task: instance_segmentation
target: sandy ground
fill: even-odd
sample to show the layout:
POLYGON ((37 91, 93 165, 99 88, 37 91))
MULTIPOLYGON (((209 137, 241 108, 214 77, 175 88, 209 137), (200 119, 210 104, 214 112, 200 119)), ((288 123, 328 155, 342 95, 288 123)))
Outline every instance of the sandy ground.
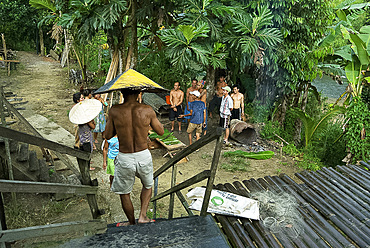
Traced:
MULTIPOLYGON (((60 67, 59 63, 49 58, 40 57, 32 53, 24 52, 18 52, 18 59, 22 62, 17 71, 12 71, 12 75, 8 78, 4 69, 0 69, 0 84, 5 86, 5 91, 11 91, 27 101, 25 115, 39 114, 70 132, 73 133, 73 125, 68 119, 68 112, 73 105, 72 95, 80 88, 68 82, 67 69, 60 67)), ((225 183, 231 183, 235 181, 240 181, 252 178, 260 178, 268 175, 272 176, 284 173, 295 179, 294 173, 300 171, 289 157, 281 156, 278 150, 274 158, 266 160, 249 160, 248 172, 229 172, 218 168, 214 184, 225 183)), ((109 190, 109 180, 102 168, 102 153, 99 148, 101 143, 101 136, 99 134, 98 150, 93 152, 92 165, 97 169, 91 172, 91 178, 98 178, 99 186, 98 202, 99 208, 105 209, 106 213, 103 217, 110 223, 126 220, 120 205, 119 197, 109 190)), ((204 170, 210 169, 215 145, 214 141, 188 156, 189 162, 178 164, 177 184, 204 170)), ((53 222, 91 219, 88 206, 85 200, 81 200, 81 204, 77 204, 69 208, 68 212, 53 222)), ((163 156, 167 151, 163 148, 151 150, 155 171, 169 159, 163 156)), ((140 204, 139 200, 141 188, 140 181, 136 180, 132 196, 136 217, 138 217, 140 204)), ((171 181, 171 170, 169 170, 159 177, 159 192, 169 189, 171 181)), ((158 201, 159 217, 167 218, 169 196, 158 201)), ((183 216, 187 213, 176 198, 175 205, 175 217, 183 216)), ((175 132, 174 135, 188 145, 187 134, 175 132)), ((166 128, 170 130, 170 124, 167 118, 159 118, 166 128)), ((224 147, 221 154, 226 151, 240 149, 232 147, 224 147)), ((207 185, 205 180, 191 187, 207 185)), ((267 142, 263 142, 266 150, 273 149, 270 145, 266 146, 267 142)), ((221 156, 220 164, 229 162, 221 156)), ((23 127, 16 124, 14 127, 23 131, 23 127)), ((184 195, 188 192, 189 188, 182 191, 184 195)), ((186 124, 181 127, 186 131, 186 124)), ((216 121, 210 124, 216 125, 216 121)))

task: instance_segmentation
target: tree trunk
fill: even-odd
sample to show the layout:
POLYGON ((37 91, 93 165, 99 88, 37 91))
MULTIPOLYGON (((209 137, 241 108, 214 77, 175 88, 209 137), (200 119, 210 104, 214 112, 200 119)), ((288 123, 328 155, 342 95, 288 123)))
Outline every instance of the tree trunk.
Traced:
POLYGON ((40 54, 43 56, 45 56, 45 51, 44 42, 43 35, 43 31, 41 27, 39 27, 39 32, 40 48, 40 54))
POLYGON ((208 105, 209 103, 212 99, 215 94, 215 70, 212 66, 208 66, 207 70, 206 79, 207 98, 207 100, 208 105))
MULTIPOLYGON (((302 96, 300 109, 304 112, 307 104, 308 92, 308 88, 309 90, 310 83, 306 81, 302 81, 304 82, 301 82, 299 87, 298 88, 299 92, 298 90, 294 103, 294 107, 298 107, 299 99, 301 95, 301 93, 303 93, 302 96), (304 90, 303 91, 303 92, 300 91, 304 90)), ((302 121, 299 119, 298 118, 295 122, 295 131, 294 136, 293 138, 296 146, 300 145, 301 139, 302 121)))
POLYGON ((137 67, 138 57, 138 47, 137 28, 137 20, 136 16, 137 4, 137 0, 132 0, 131 13, 131 21, 132 25, 131 32, 131 44, 132 52, 131 63, 130 68, 134 69, 137 67))

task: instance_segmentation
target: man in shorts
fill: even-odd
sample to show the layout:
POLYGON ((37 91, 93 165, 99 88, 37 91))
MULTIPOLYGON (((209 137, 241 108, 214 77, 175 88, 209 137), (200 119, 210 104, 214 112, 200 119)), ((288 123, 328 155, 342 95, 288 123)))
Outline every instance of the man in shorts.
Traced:
POLYGON ((189 104, 195 100, 195 96, 189 93, 197 90, 197 84, 198 82, 196 78, 192 79, 191 87, 188 88, 186 92, 186 105, 184 111, 185 118, 189 124, 190 118, 189 112, 190 114, 189 104))
POLYGON ((231 92, 231 88, 228 86, 224 87, 222 87, 223 93, 222 99, 220 107, 220 123, 219 121, 220 126, 226 130, 224 139, 223 143, 227 145, 229 144, 228 139, 229 135, 230 121, 231 112, 233 109, 233 101, 229 94, 231 92))
POLYGON ((233 109, 231 112, 231 119, 236 119, 241 120, 241 117, 244 116, 244 96, 243 94, 239 92, 239 86, 235 85, 233 87, 233 92, 231 95, 231 97, 233 101, 233 109))
POLYGON ((189 136, 189 145, 193 144, 192 143, 192 133, 195 129, 196 131, 196 140, 199 140, 200 136, 202 132, 202 127, 205 126, 206 122, 206 108, 204 102, 200 100, 200 95, 199 91, 196 90, 189 93, 194 96, 194 101, 189 103, 189 109, 190 113, 186 115, 181 115, 180 117, 190 116, 190 122, 187 129, 187 132, 189 136))
POLYGON ((151 106, 137 102, 139 91, 128 89, 121 90, 124 100, 124 104, 115 105, 110 109, 106 129, 106 139, 109 139, 116 135, 118 136, 119 144, 119 152, 115 160, 115 170, 111 190, 120 195, 121 203, 123 209, 129 221, 128 223, 118 223, 117 226, 130 225, 136 224, 133 205, 130 196, 135 180, 135 175, 139 177, 143 186, 140 197, 141 201, 141 208, 139 216, 138 223, 144 223, 153 222, 146 215, 150 199, 152 194, 153 176, 153 167, 152 158, 147 145, 147 137, 150 127, 159 135, 164 135, 163 125, 158 120, 154 111, 151 106))
POLYGON ((181 89, 180 91, 180 84, 179 82, 175 82, 174 84, 174 88, 171 90, 170 95, 170 100, 171 106, 169 114, 169 119, 171 122, 171 132, 175 131, 174 130, 175 117, 176 119, 177 117, 178 124, 178 128, 180 134, 181 132, 181 122, 179 119, 179 114, 180 116, 183 112, 182 111, 182 105, 181 107, 184 97, 184 93, 181 89))

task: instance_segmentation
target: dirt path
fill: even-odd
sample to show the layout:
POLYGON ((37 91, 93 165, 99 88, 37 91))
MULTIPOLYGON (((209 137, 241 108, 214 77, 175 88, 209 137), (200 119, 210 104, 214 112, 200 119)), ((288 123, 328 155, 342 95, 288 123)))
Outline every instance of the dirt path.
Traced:
MULTIPOLYGON (((54 122, 70 132, 73 132, 73 126, 68 119, 68 111, 73 106, 72 98, 72 94, 77 91, 77 87, 68 83, 67 70, 60 67, 59 63, 49 58, 41 57, 31 53, 25 52, 18 52, 18 59, 22 62, 15 73, 15 70, 10 77, 6 77, 5 70, 0 71, 0 84, 5 85, 5 91, 11 91, 28 101, 24 115, 39 114, 54 122)), ((294 179, 294 173, 301 170, 291 165, 294 163, 288 158, 276 156, 267 160, 248 160, 248 171, 244 172, 229 172, 219 168, 216 175, 215 184, 222 183, 246 180, 252 178, 260 178, 269 175, 271 176, 283 173, 287 174, 294 179)), ((110 223, 125 220, 118 196, 110 192, 108 177, 102 169, 102 154, 99 148, 98 151, 94 151, 92 159, 93 165, 97 169, 91 172, 92 178, 97 178, 99 183, 99 207, 105 209, 107 213, 103 217, 110 223)), ((212 142, 194 153, 188 156, 190 162, 178 164, 177 182, 181 182, 204 170, 209 169, 212 161, 215 142, 212 142)), ((151 151, 153 156, 153 161, 155 171, 169 159, 162 156, 167 152, 163 149, 156 149, 151 151)), ((139 200, 141 187, 139 180, 136 180, 134 189, 131 195, 133 200, 134 207, 136 210, 135 214, 138 218, 140 204, 139 200)), ((171 169, 159 177, 159 192, 169 189, 171 180, 171 169)), ((64 217, 62 221, 72 220, 76 219, 75 212, 89 212, 85 203, 78 209, 68 211, 71 213, 64 217)), ((168 197, 158 202, 160 217, 167 217, 168 205, 168 197)), ((185 211, 178 200, 175 201, 175 217, 186 215, 185 211)), ((175 135, 186 144, 188 144, 186 132, 180 135, 175 131, 175 135)), ((165 123, 165 128, 170 129, 169 123, 167 119, 161 119, 161 123, 165 123)), ((221 157, 220 164, 232 163, 225 158, 221 157)), ((235 150, 235 148, 225 147, 222 152, 229 150, 235 150)), ((204 181, 195 186, 203 186, 207 184, 204 181)), ((185 195, 189 189, 185 189, 182 193, 185 195)), ((187 129, 183 124, 183 130, 187 129)))

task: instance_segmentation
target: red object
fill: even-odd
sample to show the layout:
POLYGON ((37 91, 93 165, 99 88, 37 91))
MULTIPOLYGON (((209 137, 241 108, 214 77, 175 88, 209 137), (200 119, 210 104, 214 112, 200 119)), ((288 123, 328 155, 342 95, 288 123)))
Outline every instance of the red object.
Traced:
POLYGON ((169 105, 171 105, 170 99, 170 95, 167 95, 166 98, 166 103, 169 105))

